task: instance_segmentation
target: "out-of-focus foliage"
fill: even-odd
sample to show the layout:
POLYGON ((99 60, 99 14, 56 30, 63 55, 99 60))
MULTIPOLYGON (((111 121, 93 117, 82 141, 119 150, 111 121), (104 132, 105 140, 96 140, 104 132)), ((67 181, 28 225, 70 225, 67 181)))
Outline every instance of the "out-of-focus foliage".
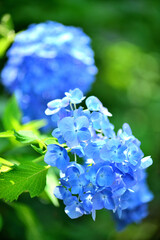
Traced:
MULTIPOLYGON (((46 240, 55 239, 76 240, 84 238, 91 239, 102 239, 146 240, 151 239, 156 240, 160 239, 160 187, 159 183, 160 179, 160 152, 159 148, 160 136, 160 126, 159 128, 160 116, 159 112, 160 106, 160 35, 160 16, 159 12, 160 6, 160 0, 144 0, 138 1, 118 0, 66 0, 37 0, 33 1, 29 0, 0 0, 0 16, 7 13, 11 14, 14 24, 16 32, 26 29, 29 24, 42 22, 48 20, 57 21, 67 25, 80 26, 92 39, 92 45, 95 52, 96 62, 99 72, 90 94, 95 94, 114 115, 113 122, 119 129, 123 122, 128 122, 131 126, 133 133, 142 141, 142 149, 145 155, 151 154, 154 162, 153 166, 148 170, 149 185, 155 196, 154 200, 150 205, 150 215, 142 224, 129 226, 123 233, 116 233, 111 217, 104 211, 98 212, 95 224, 89 216, 72 221, 64 214, 63 210, 64 206, 60 202, 60 208, 55 208, 44 191, 39 198, 30 199, 27 193, 23 194, 16 203, 22 206, 15 208, 1 202, 0 207, 0 230, 1 228, 0 237, 3 239, 42 239, 46 240)), ((31 158, 39 156, 30 148, 26 147, 9 149, 10 141, 4 138, 0 140, 0 154, 3 158, 20 160, 22 155, 25 156, 23 161, 30 161, 31 158)), ((1 86, 0 93, 0 117, 1 119, 8 97, 1 86)), ((6 61, 6 57, 2 57, 0 64, 1 70, 6 61)), ((4 131, 3 125, 0 119, 0 130, 4 131)), ((3 55, 6 49, 4 46, 3 55)))
POLYGON ((160 78, 160 72, 158 58, 151 54, 143 52, 138 46, 131 44, 127 42, 120 42, 116 43, 110 44, 106 50, 106 54, 104 59, 106 63, 106 74, 104 80, 107 80, 111 86, 118 89, 119 88, 128 91, 128 97, 130 101, 135 103, 139 105, 143 105, 152 98, 155 93, 159 94, 160 90, 158 85, 160 78))
POLYGON ((13 25, 11 17, 9 14, 5 14, 2 18, 1 20, 0 27, 0 59, 4 55, 6 50, 13 41, 14 39, 15 33, 13 29, 13 25))

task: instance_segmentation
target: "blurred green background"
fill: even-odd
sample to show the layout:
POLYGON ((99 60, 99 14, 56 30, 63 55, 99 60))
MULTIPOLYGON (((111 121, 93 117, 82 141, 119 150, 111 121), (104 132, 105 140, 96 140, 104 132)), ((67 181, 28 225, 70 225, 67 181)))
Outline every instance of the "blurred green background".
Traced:
MULTIPOLYGON (((98 211, 96 222, 94 222, 89 215, 76 220, 71 220, 65 215, 63 203, 60 201, 60 207, 56 207, 50 202, 42 198, 38 198, 30 199, 29 194, 22 194, 18 201, 10 205, 0 202, 0 239, 53 240, 78 240, 83 239, 92 240, 96 239, 103 240, 112 239, 135 240, 160 239, 160 149, 159 145, 160 141, 160 37, 160 1, 146 0, 44 0, 0 0, 0 17, 4 14, 9 13, 12 17, 14 28, 16 32, 26 29, 29 24, 43 22, 47 20, 52 20, 60 22, 66 25, 71 25, 81 27, 92 39, 92 46, 94 50, 96 64, 99 70, 96 81, 93 85, 91 92, 87 95, 93 94, 97 96, 109 110, 113 115, 111 121, 115 126, 116 131, 121 127, 124 122, 129 123, 135 136, 142 142, 141 146, 146 156, 151 155, 155 164, 148 169, 148 181, 150 188, 154 194, 154 199, 150 204, 150 214, 141 224, 128 226, 123 232, 117 233, 112 218, 108 212, 104 211, 98 211)), ((2 115, 5 104, 8 97, 2 86, 0 86, 0 115, 2 115)), ((0 60, 0 69, 4 66, 6 59, 4 55, 0 60)))

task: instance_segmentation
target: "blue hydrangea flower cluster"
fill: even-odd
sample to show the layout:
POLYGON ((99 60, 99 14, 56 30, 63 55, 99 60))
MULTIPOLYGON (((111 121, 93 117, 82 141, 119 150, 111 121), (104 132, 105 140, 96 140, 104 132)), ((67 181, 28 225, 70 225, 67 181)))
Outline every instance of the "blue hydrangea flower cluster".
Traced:
POLYGON ((62 199, 65 205, 65 212, 72 219, 77 218, 85 214, 91 214, 94 220, 96 216, 96 210, 105 209, 110 210, 113 214, 119 229, 120 229, 133 222, 140 222, 147 214, 147 203, 152 200, 153 196, 147 187, 146 178, 146 170, 152 163, 151 156, 145 157, 140 147, 140 141, 134 137, 128 123, 123 124, 122 129, 115 133, 113 124, 111 124, 108 118, 112 115, 102 104, 98 98, 91 96, 86 99, 86 103, 87 109, 82 108, 81 106, 77 107, 77 104, 81 103, 84 99, 83 93, 77 88, 66 93, 64 98, 49 102, 45 113, 55 118, 57 122, 57 128, 52 131, 53 137, 57 138, 60 145, 53 144, 49 145, 45 158, 45 162, 51 166, 55 166, 60 169, 60 185, 55 188, 54 193, 57 198, 62 199))
MULTIPOLYGON (((23 114, 23 122, 27 122, 31 120, 44 118, 46 117, 44 113, 47 102, 51 101, 52 99, 61 98, 65 92, 72 88, 78 87, 85 93, 90 90, 91 86, 95 79, 95 75, 97 71, 94 61, 94 54, 90 45, 90 39, 80 28, 65 26, 56 22, 49 21, 45 23, 35 24, 30 25, 28 29, 16 35, 15 40, 13 44, 7 53, 8 61, 1 73, 2 82, 8 91, 15 94, 23 114)), ((51 124, 51 118, 48 118, 51 124)))

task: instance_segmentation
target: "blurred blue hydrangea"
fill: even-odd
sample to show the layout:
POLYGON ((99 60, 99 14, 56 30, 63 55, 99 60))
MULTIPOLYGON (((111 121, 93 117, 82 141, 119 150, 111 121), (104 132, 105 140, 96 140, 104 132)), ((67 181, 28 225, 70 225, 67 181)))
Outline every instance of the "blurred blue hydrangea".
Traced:
POLYGON ((85 214, 91 214, 94 221, 96 216, 96 210, 106 209, 111 211, 117 224, 117 229, 121 230, 127 225, 133 222, 138 223, 148 214, 147 207, 147 203, 152 200, 153 196, 148 188, 146 180, 146 170, 152 163, 152 158, 149 156, 145 157, 140 147, 141 143, 132 133, 130 126, 126 122, 116 134, 113 127, 108 118, 111 114, 96 97, 92 96, 86 99, 87 110, 74 104, 82 102, 84 98, 82 91, 78 89, 75 89, 64 94, 67 96, 60 100, 55 100, 48 103, 46 111, 46 115, 53 115, 57 122, 57 127, 52 133, 53 137, 58 139, 59 144, 64 144, 61 146, 53 144, 48 145, 46 154, 44 159, 46 163, 52 166, 57 166, 60 170, 60 186, 55 187, 54 194, 57 198, 62 199, 65 205, 65 212, 72 219, 77 218, 85 214))
POLYGON ((2 82, 3 84, 10 93, 14 93, 23 112, 23 122, 26 122, 35 119, 45 118, 44 112, 47 102, 53 99, 62 97, 64 92, 70 89, 77 87, 85 93, 90 90, 91 86, 95 79, 95 75, 97 72, 94 61, 94 54, 90 45, 90 38, 79 28, 69 26, 65 26, 56 22, 49 21, 45 23, 35 24, 30 25, 28 29, 16 35, 15 40, 13 44, 7 53, 8 61, 1 74, 2 82))

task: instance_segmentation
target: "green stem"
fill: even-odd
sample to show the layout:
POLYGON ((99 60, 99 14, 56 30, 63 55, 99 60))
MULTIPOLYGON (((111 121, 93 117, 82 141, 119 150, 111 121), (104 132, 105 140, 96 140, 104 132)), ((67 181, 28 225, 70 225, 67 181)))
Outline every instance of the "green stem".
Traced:
POLYGON ((75 152, 74 156, 75 158, 75 162, 77 162, 77 157, 75 152))
POLYGON ((72 111, 74 110, 72 106, 72 103, 70 103, 70 107, 72 111))

